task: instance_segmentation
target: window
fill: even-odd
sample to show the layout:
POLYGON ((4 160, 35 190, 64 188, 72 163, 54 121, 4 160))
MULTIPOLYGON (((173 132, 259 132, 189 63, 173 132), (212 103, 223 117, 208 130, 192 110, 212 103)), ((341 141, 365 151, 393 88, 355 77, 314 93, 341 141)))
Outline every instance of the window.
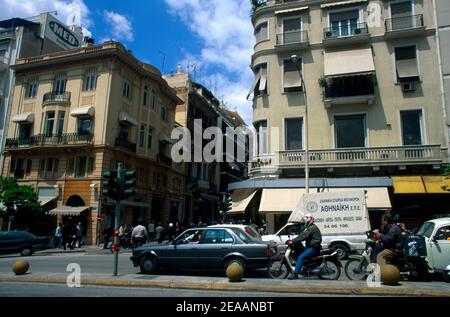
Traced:
POLYGON ((391 30, 396 30, 414 27, 414 22, 412 8, 412 4, 410 0, 405 2, 390 3, 390 11, 392 20, 390 21, 391 25, 391 30))
POLYGON ((408 82, 419 81, 420 79, 419 71, 418 67, 416 50, 416 46, 408 46, 404 47, 395 47, 395 56, 397 76, 397 82, 408 82))
POLYGON ((287 18, 283 20, 283 44, 299 43, 303 41, 302 37, 301 26, 301 19, 298 17, 294 18, 287 18))
POLYGON ((167 115, 167 109, 163 106, 161 106, 161 120, 165 122, 169 121, 168 120, 167 115))
POLYGON ((151 149, 152 147, 152 142, 153 128, 151 127, 150 126, 148 130, 148 134, 147 145, 148 149, 151 149))
POLYGON ((22 124, 20 125, 19 126, 19 140, 29 140, 31 136, 32 126, 31 124, 22 124))
POLYGON ((67 79, 65 74, 58 74, 55 78, 53 91, 57 94, 63 94, 67 91, 66 90, 67 79))
POLYGON ((335 125, 336 147, 339 148, 343 148, 366 147, 366 134, 365 115, 350 115, 348 116, 335 116, 335 125))
POLYGON ((330 26, 334 34, 339 37, 348 36, 354 34, 354 30, 358 28, 359 10, 353 10, 349 11, 339 12, 334 13, 330 13, 329 18, 330 22, 330 26))
POLYGON ((413 111, 401 111, 402 136, 403 140, 403 145, 423 145, 422 128, 422 110, 415 110, 413 111))
POLYGON ((56 173, 58 172, 59 164, 59 160, 56 158, 48 158, 46 159, 41 159, 40 163, 39 172, 41 177, 47 178, 51 178, 55 177, 56 173))
POLYGON ((61 136, 63 134, 64 126, 65 115, 65 111, 59 111, 58 114, 57 132, 57 136, 61 136))
POLYGON ((32 166, 32 160, 27 160, 26 171, 26 175, 30 175, 31 174, 32 166))
POLYGON ((84 177, 86 173, 86 168, 87 158, 85 157, 78 157, 76 161, 75 177, 84 177))
POLYGON ((443 241, 442 240, 446 241, 450 240, 450 226, 446 226, 438 229, 435 235, 435 239, 443 241))
POLYGON ((48 111, 50 112, 46 112, 46 117, 45 124, 44 133, 46 137, 51 137, 53 134, 53 130, 55 118, 55 112, 53 111, 48 111))
POLYGON ((145 124, 141 124, 140 128, 139 139, 139 145, 140 147, 144 147, 145 142, 145 138, 146 126, 145 124))
POLYGON ((33 99, 31 98, 36 98, 37 93, 39 84, 38 79, 32 79, 28 84, 26 95, 26 98, 33 99))
POLYGON ((255 78, 251 89, 247 97, 247 99, 249 98, 252 93, 255 97, 260 95, 267 94, 267 64, 265 63, 255 66, 254 72, 255 74, 255 78))
POLYGON ((256 43, 261 42, 259 41, 267 40, 269 39, 268 30, 268 24, 269 23, 265 22, 260 24, 255 28, 255 33, 256 43))
POLYGON ((78 131, 77 131, 79 135, 88 135, 92 134, 92 119, 90 118, 79 118, 78 121, 78 131))
POLYGON ((257 135, 257 151, 255 151, 258 155, 265 154, 269 153, 268 152, 268 138, 267 121, 262 121, 255 123, 255 127, 257 135))
POLYGON ((302 81, 301 77, 302 67, 302 63, 300 59, 297 63, 293 63, 289 58, 284 61, 284 70, 283 83, 284 91, 287 92, 302 91, 302 81))
POLYGON ((95 158, 93 157, 89 157, 88 160, 87 172, 88 174, 92 174, 95 169, 95 158))
POLYGON ((129 81, 128 80, 124 80, 123 83, 123 87, 122 96, 128 99, 131 99, 131 85, 129 81))
POLYGON ((143 101, 142 105, 146 107, 147 105, 148 107, 148 99, 149 89, 147 85, 145 85, 143 89, 143 101))
POLYGON ((302 137, 303 125, 303 118, 290 118, 285 120, 285 150, 298 150, 303 149, 302 137))
POLYGON ((72 175, 74 172, 75 159, 73 158, 69 158, 67 162, 67 173, 68 175, 72 175))
POLYGON ((203 243, 210 244, 218 244, 229 243, 233 243, 233 239, 231 235, 225 230, 208 230, 205 232, 205 236, 203 242, 203 243))
POLYGON ((156 111, 157 98, 156 91, 154 90, 152 90, 151 99, 151 107, 153 111, 156 111))
POLYGON ((94 68, 87 70, 87 71, 84 78, 83 89, 83 91, 94 91, 96 90, 97 80, 97 70, 94 68))

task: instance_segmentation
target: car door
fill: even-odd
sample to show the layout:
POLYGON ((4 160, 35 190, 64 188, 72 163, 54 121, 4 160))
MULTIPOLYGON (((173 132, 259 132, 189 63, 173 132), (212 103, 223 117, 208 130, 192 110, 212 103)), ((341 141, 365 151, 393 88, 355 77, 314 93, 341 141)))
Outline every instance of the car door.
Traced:
POLYGON ((1 252, 4 253, 16 253, 19 251, 22 244, 22 240, 20 237, 20 233, 18 232, 8 232, 4 234, 1 245, 1 252))
POLYGON ((170 244, 161 254, 162 262, 168 267, 180 269, 192 269, 197 267, 197 254, 198 244, 193 241, 195 237, 199 230, 187 230, 170 244))
POLYGON ((198 249, 197 258, 199 268, 210 269, 222 269, 224 264, 223 260, 226 255, 232 251, 234 240, 231 234, 225 229, 209 229, 204 231, 203 237, 198 245, 198 249))
POLYGON ((431 260, 430 264, 434 270, 442 270, 446 268, 450 263, 450 225, 444 225, 436 229, 432 237, 429 241, 429 246, 428 250, 431 251, 431 257, 428 259, 431 260))

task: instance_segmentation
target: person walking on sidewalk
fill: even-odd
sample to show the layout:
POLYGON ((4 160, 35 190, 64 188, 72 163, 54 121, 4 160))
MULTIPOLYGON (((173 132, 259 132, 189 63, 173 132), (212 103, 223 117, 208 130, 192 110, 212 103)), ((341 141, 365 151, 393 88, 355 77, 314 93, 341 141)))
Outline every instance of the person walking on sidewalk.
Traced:
POLYGON ((159 222, 158 225, 155 230, 156 234, 156 238, 159 244, 161 244, 164 239, 164 227, 163 227, 161 222, 159 222))
POLYGON ((62 230, 63 226, 62 223, 58 223, 60 224, 56 227, 54 235, 55 239, 55 243, 54 246, 58 249, 62 248, 63 237, 62 230))
POLYGON ((112 226, 109 226, 105 229, 104 229, 102 233, 104 237, 104 244, 103 249, 107 249, 112 235, 113 234, 113 230, 112 226))
POLYGON ((131 236, 131 240, 132 244, 136 244, 138 246, 145 244, 148 238, 148 234, 146 229, 144 225, 141 223, 139 223, 139 225, 135 227, 132 231, 131 236))

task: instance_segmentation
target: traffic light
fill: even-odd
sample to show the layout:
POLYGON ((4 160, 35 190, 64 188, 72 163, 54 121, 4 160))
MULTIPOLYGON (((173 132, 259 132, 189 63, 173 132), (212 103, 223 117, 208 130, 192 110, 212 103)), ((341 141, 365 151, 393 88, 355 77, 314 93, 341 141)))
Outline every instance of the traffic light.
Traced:
POLYGON ((103 195, 104 195, 111 198, 115 200, 120 200, 121 192, 121 190, 119 180, 117 177, 117 172, 115 171, 109 171, 111 172, 107 172, 103 173, 102 187, 102 191, 103 195))
POLYGON ((135 195, 135 191, 136 181, 136 172, 132 171, 129 171, 125 170, 124 173, 124 179, 123 186, 122 199, 124 200, 129 198, 135 195))
POLYGON ((229 194, 225 194, 222 199, 222 200, 219 204, 219 210, 220 214, 223 214, 228 212, 231 211, 232 207, 232 202, 231 198, 229 194))
POLYGON ((232 201, 231 196, 227 195, 225 199, 225 208, 226 212, 228 212, 232 210, 232 201))

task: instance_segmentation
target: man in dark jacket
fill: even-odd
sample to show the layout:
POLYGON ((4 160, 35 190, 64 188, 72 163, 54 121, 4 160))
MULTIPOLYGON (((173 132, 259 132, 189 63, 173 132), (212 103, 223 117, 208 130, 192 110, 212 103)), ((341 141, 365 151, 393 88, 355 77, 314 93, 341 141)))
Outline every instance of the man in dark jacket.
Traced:
POLYGON ((305 240, 306 244, 306 249, 299 255, 297 259, 295 268, 294 273, 291 279, 297 279, 303 264, 304 260, 315 255, 320 253, 322 240, 322 235, 319 228, 314 224, 314 217, 311 213, 304 216, 305 223, 305 227, 302 233, 300 233, 297 237, 293 239, 293 243, 300 243, 305 240))
POLYGON ((383 246, 383 250, 377 256, 377 264, 381 265, 385 265, 391 260, 401 257, 403 254, 403 245, 402 232, 400 228, 395 224, 392 216, 386 214, 382 216, 382 227, 384 234, 380 234, 380 242, 383 246))

